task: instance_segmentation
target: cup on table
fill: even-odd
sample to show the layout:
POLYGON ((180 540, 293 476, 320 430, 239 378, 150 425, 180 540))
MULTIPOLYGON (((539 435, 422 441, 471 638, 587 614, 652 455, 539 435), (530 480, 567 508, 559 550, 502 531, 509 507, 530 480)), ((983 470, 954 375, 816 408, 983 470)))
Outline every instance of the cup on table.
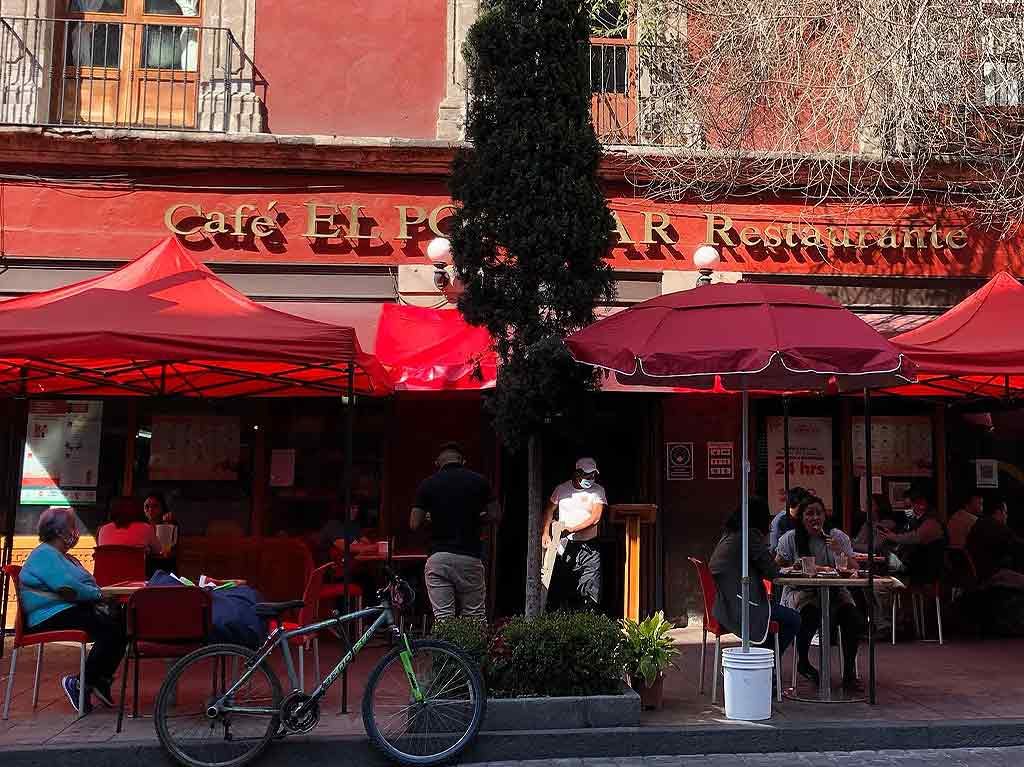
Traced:
POLYGON ((815 557, 811 556, 800 557, 802 573, 807 577, 815 577, 817 574, 817 566, 815 557))
POLYGON ((377 545, 379 555, 387 555, 389 546, 388 541, 379 541, 377 545))

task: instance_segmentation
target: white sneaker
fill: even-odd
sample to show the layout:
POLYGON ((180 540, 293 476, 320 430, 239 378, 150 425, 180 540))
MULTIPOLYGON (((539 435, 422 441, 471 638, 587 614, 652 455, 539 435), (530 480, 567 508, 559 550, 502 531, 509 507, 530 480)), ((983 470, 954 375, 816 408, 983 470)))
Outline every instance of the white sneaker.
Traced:
POLYGON ((816 633, 813 637, 810 643, 811 646, 820 646, 820 643, 819 634, 816 633))

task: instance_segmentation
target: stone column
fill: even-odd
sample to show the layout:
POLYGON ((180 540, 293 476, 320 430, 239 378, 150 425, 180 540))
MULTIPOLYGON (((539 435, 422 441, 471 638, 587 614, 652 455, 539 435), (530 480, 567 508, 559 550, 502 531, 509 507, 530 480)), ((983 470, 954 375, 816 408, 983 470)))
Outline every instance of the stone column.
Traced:
POLYGON ((466 65, 462 50, 469 29, 479 15, 479 0, 447 0, 446 22, 446 89, 445 96, 439 107, 436 134, 436 138, 456 141, 464 139, 464 126, 468 94, 468 86, 466 72, 466 65))
POLYGON ((53 22, 47 20, 55 17, 56 0, 0 0, 0 49, 4 53, 0 66, 0 121, 17 124, 38 124, 50 121, 51 88, 55 80, 53 56, 53 22))
POLYGON ((256 0, 207 0, 203 12, 203 26, 223 28, 219 30, 207 30, 203 41, 202 68, 199 87, 199 127, 204 130, 251 133, 266 132, 265 90, 259 70, 255 65, 255 18, 257 6, 256 0))

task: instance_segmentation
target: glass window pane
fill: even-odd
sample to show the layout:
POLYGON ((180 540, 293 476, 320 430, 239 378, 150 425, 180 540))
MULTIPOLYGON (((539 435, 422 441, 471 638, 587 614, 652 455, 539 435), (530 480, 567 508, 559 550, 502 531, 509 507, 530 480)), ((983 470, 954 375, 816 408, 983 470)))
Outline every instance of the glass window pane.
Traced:
POLYGON ((90 67, 108 67, 115 68, 119 67, 121 44, 121 25, 86 21, 73 21, 68 23, 66 46, 66 61, 69 66, 90 67))
POLYGON ((625 3, 621 0, 596 0, 591 8, 591 36, 606 38, 626 38, 628 31, 628 20, 625 3))
POLYGON ((591 45, 591 87, 593 93, 627 93, 626 79, 628 58, 628 49, 621 45, 591 45))
POLYGON ((93 13, 124 13, 125 0, 70 0, 69 5, 69 11, 80 13, 86 12, 93 13))
POLYGON ((172 25, 146 25, 143 32, 142 49, 142 67, 146 68, 188 71, 196 71, 198 54, 198 32, 197 28, 172 25))
POLYGON ((199 0, 145 0, 144 5, 144 14, 174 15, 194 17, 199 15, 199 0))

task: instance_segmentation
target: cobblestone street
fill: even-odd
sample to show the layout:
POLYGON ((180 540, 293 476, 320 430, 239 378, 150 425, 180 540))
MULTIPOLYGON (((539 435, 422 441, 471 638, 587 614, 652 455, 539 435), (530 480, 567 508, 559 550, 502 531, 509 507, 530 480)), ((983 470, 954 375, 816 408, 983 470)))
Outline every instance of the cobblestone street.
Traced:
POLYGON ((756 755, 721 754, 717 755, 657 756, 608 759, 572 759, 477 763, 476 767, 588 767, 1017 767, 1024 764, 1024 747, 1012 748, 993 748, 909 751, 871 751, 816 753, 787 753, 756 755))

